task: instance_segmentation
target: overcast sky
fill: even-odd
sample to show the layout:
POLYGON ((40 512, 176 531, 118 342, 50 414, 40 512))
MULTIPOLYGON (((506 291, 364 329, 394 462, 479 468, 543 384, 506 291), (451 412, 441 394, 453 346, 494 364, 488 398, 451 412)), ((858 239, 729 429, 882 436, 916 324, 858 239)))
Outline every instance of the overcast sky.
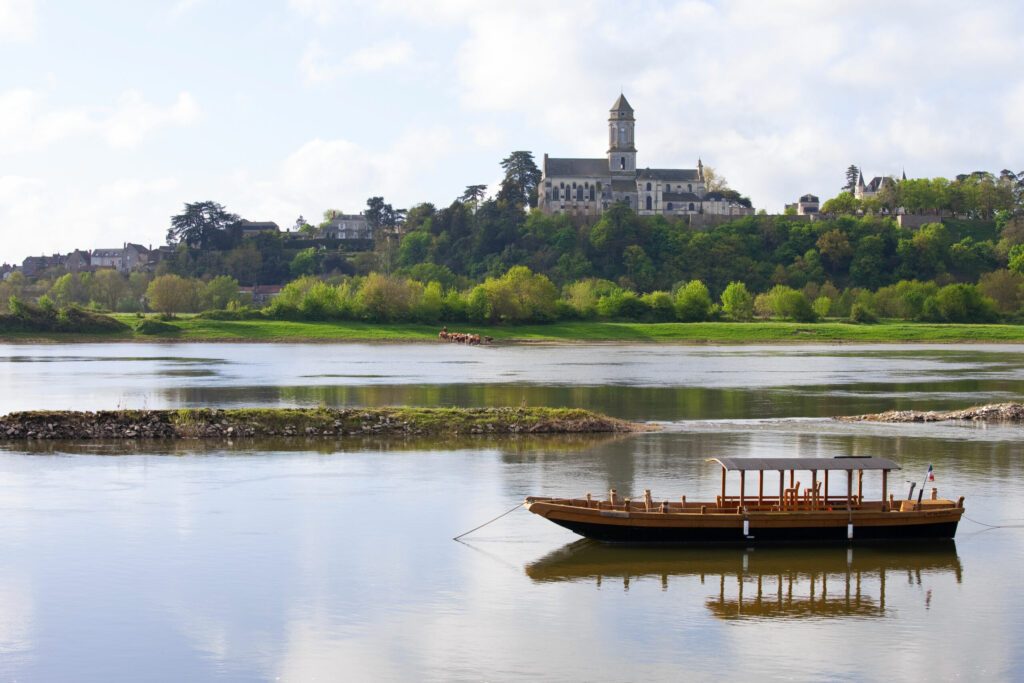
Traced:
POLYGON ((607 112, 621 87, 636 111, 640 167, 694 167, 699 156, 760 207, 775 212, 804 192, 833 197, 850 162, 872 175, 949 176, 974 169, 1024 171, 1023 2, 746 0, 707 2, 415 0, 182 0, 166 2, 0 0, 0 261, 19 261, 27 255, 120 245, 126 241, 162 244, 170 217, 188 201, 212 199, 247 218, 291 226, 298 215, 317 220, 326 208, 358 212, 372 194, 400 207, 426 201, 445 206, 469 184, 498 182, 500 159, 512 150, 529 149, 537 156, 604 156, 607 112))

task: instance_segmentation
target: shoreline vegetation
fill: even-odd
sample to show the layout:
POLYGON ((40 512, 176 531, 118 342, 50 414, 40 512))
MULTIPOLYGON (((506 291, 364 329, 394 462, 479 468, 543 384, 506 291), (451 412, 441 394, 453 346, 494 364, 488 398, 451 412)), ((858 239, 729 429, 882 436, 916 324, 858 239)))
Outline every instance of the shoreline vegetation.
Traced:
POLYGON ((631 433, 654 430, 654 426, 622 420, 582 409, 526 407, 520 408, 362 408, 334 409, 321 407, 313 409, 201 409, 81 411, 36 411, 16 412, 0 417, 0 440, 186 439, 190 438, 223 439, 263 437, 463 436, 467 435, 631 433))
MULTIPOLYGON (((836 321, 805 323, 783 321, 658 323, 605 321, 569 321, 541 324, 463 326, 452 331, 487 334, 498 344, 626 342, 631 343, 713 344, 806 343, 1024 343, 1024 325, 1008 324, 932 323, 901 321, 884 321, 874 324, 858 324, 836 321)), ((89 315, 112 322, 84 331, 74 331, 70 326, 46 329, 0 329, 0 343, 164 342, 356 343, 363 342, 437 342, 440 326, 414 323, 378 323, 347 321, 218 320, 195 316, 184 316, 162 321, 154 316, 139 318, 132 314, 89 315)))

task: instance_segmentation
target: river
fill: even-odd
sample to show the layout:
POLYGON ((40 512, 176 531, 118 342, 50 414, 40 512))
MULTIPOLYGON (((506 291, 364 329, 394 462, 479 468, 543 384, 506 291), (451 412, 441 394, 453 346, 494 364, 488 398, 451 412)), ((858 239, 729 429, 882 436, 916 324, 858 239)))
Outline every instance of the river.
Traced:
POLYGON ((1019 428, 1006 426, 846 424, 827 417, 892 408, 951 408, 1024 397, 1024 348, 1013 346, 788 346, 740 347, 619 345, 468 348, 442 345, 168 345, 0 345, 0 410, 262 405, 567 405, 662 423, 660 432, 608 437, 473 439, 438 441, 264 441, 210 444, 6 444, 0 455, 0 680, 511 680, 688 680, 750 676, 808 680, 1017 678, 1024 665, 1024 601, 1015 578, 1024 554, 1024 453, 1019 428), (596 546, 522 510, 454 543, 450 538, 505 511, 525 496, 653 491, 655 497, 713 496, 720 480, 710 456, 797 455, 827 457, 842 454, 884 454, 905 466, 891 481, 900 490, 934 464, 939 495, 966 496, 967 517, 1003 528, 962 521, 955 542, 948 545, 774 549, 641 550, 596 546))

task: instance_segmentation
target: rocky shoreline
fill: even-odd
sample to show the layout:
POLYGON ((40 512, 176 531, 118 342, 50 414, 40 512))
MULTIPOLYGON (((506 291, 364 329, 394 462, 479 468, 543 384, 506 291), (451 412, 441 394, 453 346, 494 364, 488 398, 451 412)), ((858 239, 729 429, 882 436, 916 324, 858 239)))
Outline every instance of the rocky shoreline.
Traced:
POLYGON ((849 422, 920 423, 929 422, 952 421, 997 422, 1024 422, 1024 404, 1018 403, 990 404, 952 411, 916 411, 912 410, 902 411, 893 410, 880 413, 837 417, 833 419, 849 422))
POLYGON ((290 437, 395 435, 408 436, 495 434, 554 434, 623 433, 649 430, 648 426, 578 409, 526 408, 409 408, 341 409, 317 408, 313 409, 213 409, 14 412, 0 418, 0 440, 88 440, 214 438, 224 439, 267 436, 290 437))

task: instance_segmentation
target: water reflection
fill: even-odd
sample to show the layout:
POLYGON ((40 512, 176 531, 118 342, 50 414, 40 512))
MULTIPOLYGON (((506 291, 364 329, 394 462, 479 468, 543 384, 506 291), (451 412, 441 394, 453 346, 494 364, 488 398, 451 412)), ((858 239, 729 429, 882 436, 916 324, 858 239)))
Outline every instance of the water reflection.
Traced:
POLYGON ((883 346, 715 347, 628 345, 461 348, 430 344, 249 345, 229 344, 133 345, 129 356, 123 344, 64 345, 60 347, 0 345, 0 377, 7 390, 0 395, 0 412, 32 408, 76 408, 297 405, 451 405, 472 406, 543 405, 584 407, 623 417, 662 420, 818 417, 895 408, 948 408, 1024 396, 1024 354, 1017 346, 883 346))
MULTIPOLYGON (((718 619, 779 618, 883 617, 891 613, 887 599, 887 585, 899 580, 919 587, 924 579, 948 575, 959 585, 963 579, 963 569, 953 540, 932 543, 847 547, 842 546, 767 548, 754 549, 715 547, 685 548, 623 548, 582 540, 563 547, 526 566, 525 573, 535 582, 585 582, 600 588, 611 581, 628 591, 632 582, 655 579, 667 591, 674 579, 693 577, 717 590, 705 600, 705 607, 718 619)), ((931 602, 933 589, 927 589, 926 608, 931 602)))

